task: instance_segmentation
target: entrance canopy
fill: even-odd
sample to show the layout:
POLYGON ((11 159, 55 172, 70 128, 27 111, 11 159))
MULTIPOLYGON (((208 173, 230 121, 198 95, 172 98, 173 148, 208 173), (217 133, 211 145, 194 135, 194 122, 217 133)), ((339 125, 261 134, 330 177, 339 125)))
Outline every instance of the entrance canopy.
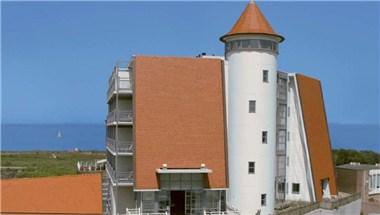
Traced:
POLYGON ((157 171, 155 172, 162 174, 168 174, 183 173, 212 173, 212 171, 211 169, 203 168, 187 168, 183 169, 173 168, 160 168, 155 170, 157 171))
POLYGON ((159 185, 161 190, 200 190, 208 187, 208 183, 207 176, 208 173, 212 173, 212 169, 202 168, 194 168, 178 169, 160 168, 155 170, 159 177, 159 185))

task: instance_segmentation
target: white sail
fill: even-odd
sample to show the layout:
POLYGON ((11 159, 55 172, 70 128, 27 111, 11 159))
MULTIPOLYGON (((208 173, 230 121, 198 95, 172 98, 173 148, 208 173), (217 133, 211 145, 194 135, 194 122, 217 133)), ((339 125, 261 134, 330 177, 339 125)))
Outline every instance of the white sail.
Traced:
POLYGON ((59 130, 58 131, 57 138, 63 138, 62 132, 59 130))

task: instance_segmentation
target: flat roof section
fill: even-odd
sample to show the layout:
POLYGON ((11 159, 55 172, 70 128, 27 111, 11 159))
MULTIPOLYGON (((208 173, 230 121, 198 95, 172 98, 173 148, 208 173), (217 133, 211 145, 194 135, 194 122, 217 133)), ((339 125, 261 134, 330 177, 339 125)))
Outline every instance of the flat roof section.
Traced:
POLYGON ((353 163, 355 164, 348 163, 350 164, 345 164, 337 166, 337 168, 343 169, 360 170, 367 170, 376 169, 380 169, 380 165, 363 164, 353 163))

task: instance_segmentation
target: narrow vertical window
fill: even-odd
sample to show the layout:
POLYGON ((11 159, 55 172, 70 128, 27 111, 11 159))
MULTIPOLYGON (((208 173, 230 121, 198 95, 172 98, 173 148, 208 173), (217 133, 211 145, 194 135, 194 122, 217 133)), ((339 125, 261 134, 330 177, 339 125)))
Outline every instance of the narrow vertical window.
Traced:
POLYGON ((248 162, 248 173, 250 174, 254 174, 255 172, 255 162, 248 162))
POLYGON ((266 194, 261 194, 261 206, 266 206, 266 194))
POLYGON ((256 101, 254 100, 250 100, 249 103, 249 113, 255 113, 256 111, 256 101))
POLYGON ((269 76, 268 78, 269 71, 267 70, 263 70, 263 82, 268 83, 269 81, 269 76))
POLYGON ((262 131, 262 142, 263 144, 267 144, 267 140, 268 132, 266 131, 262 131))
POLYGON ((267 204, 267 194, 263 193, 265 194, 261 194, 261 206, 266 206, 267 204))

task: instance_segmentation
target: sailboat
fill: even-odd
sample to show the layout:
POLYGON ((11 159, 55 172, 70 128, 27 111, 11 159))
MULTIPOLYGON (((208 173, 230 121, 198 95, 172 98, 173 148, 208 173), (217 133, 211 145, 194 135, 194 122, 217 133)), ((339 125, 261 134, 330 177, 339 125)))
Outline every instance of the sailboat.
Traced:
POLYGON ((63 136, 61 130, 58 130, 57 137, 58 138, 60 139, 64 137, 63 136))

